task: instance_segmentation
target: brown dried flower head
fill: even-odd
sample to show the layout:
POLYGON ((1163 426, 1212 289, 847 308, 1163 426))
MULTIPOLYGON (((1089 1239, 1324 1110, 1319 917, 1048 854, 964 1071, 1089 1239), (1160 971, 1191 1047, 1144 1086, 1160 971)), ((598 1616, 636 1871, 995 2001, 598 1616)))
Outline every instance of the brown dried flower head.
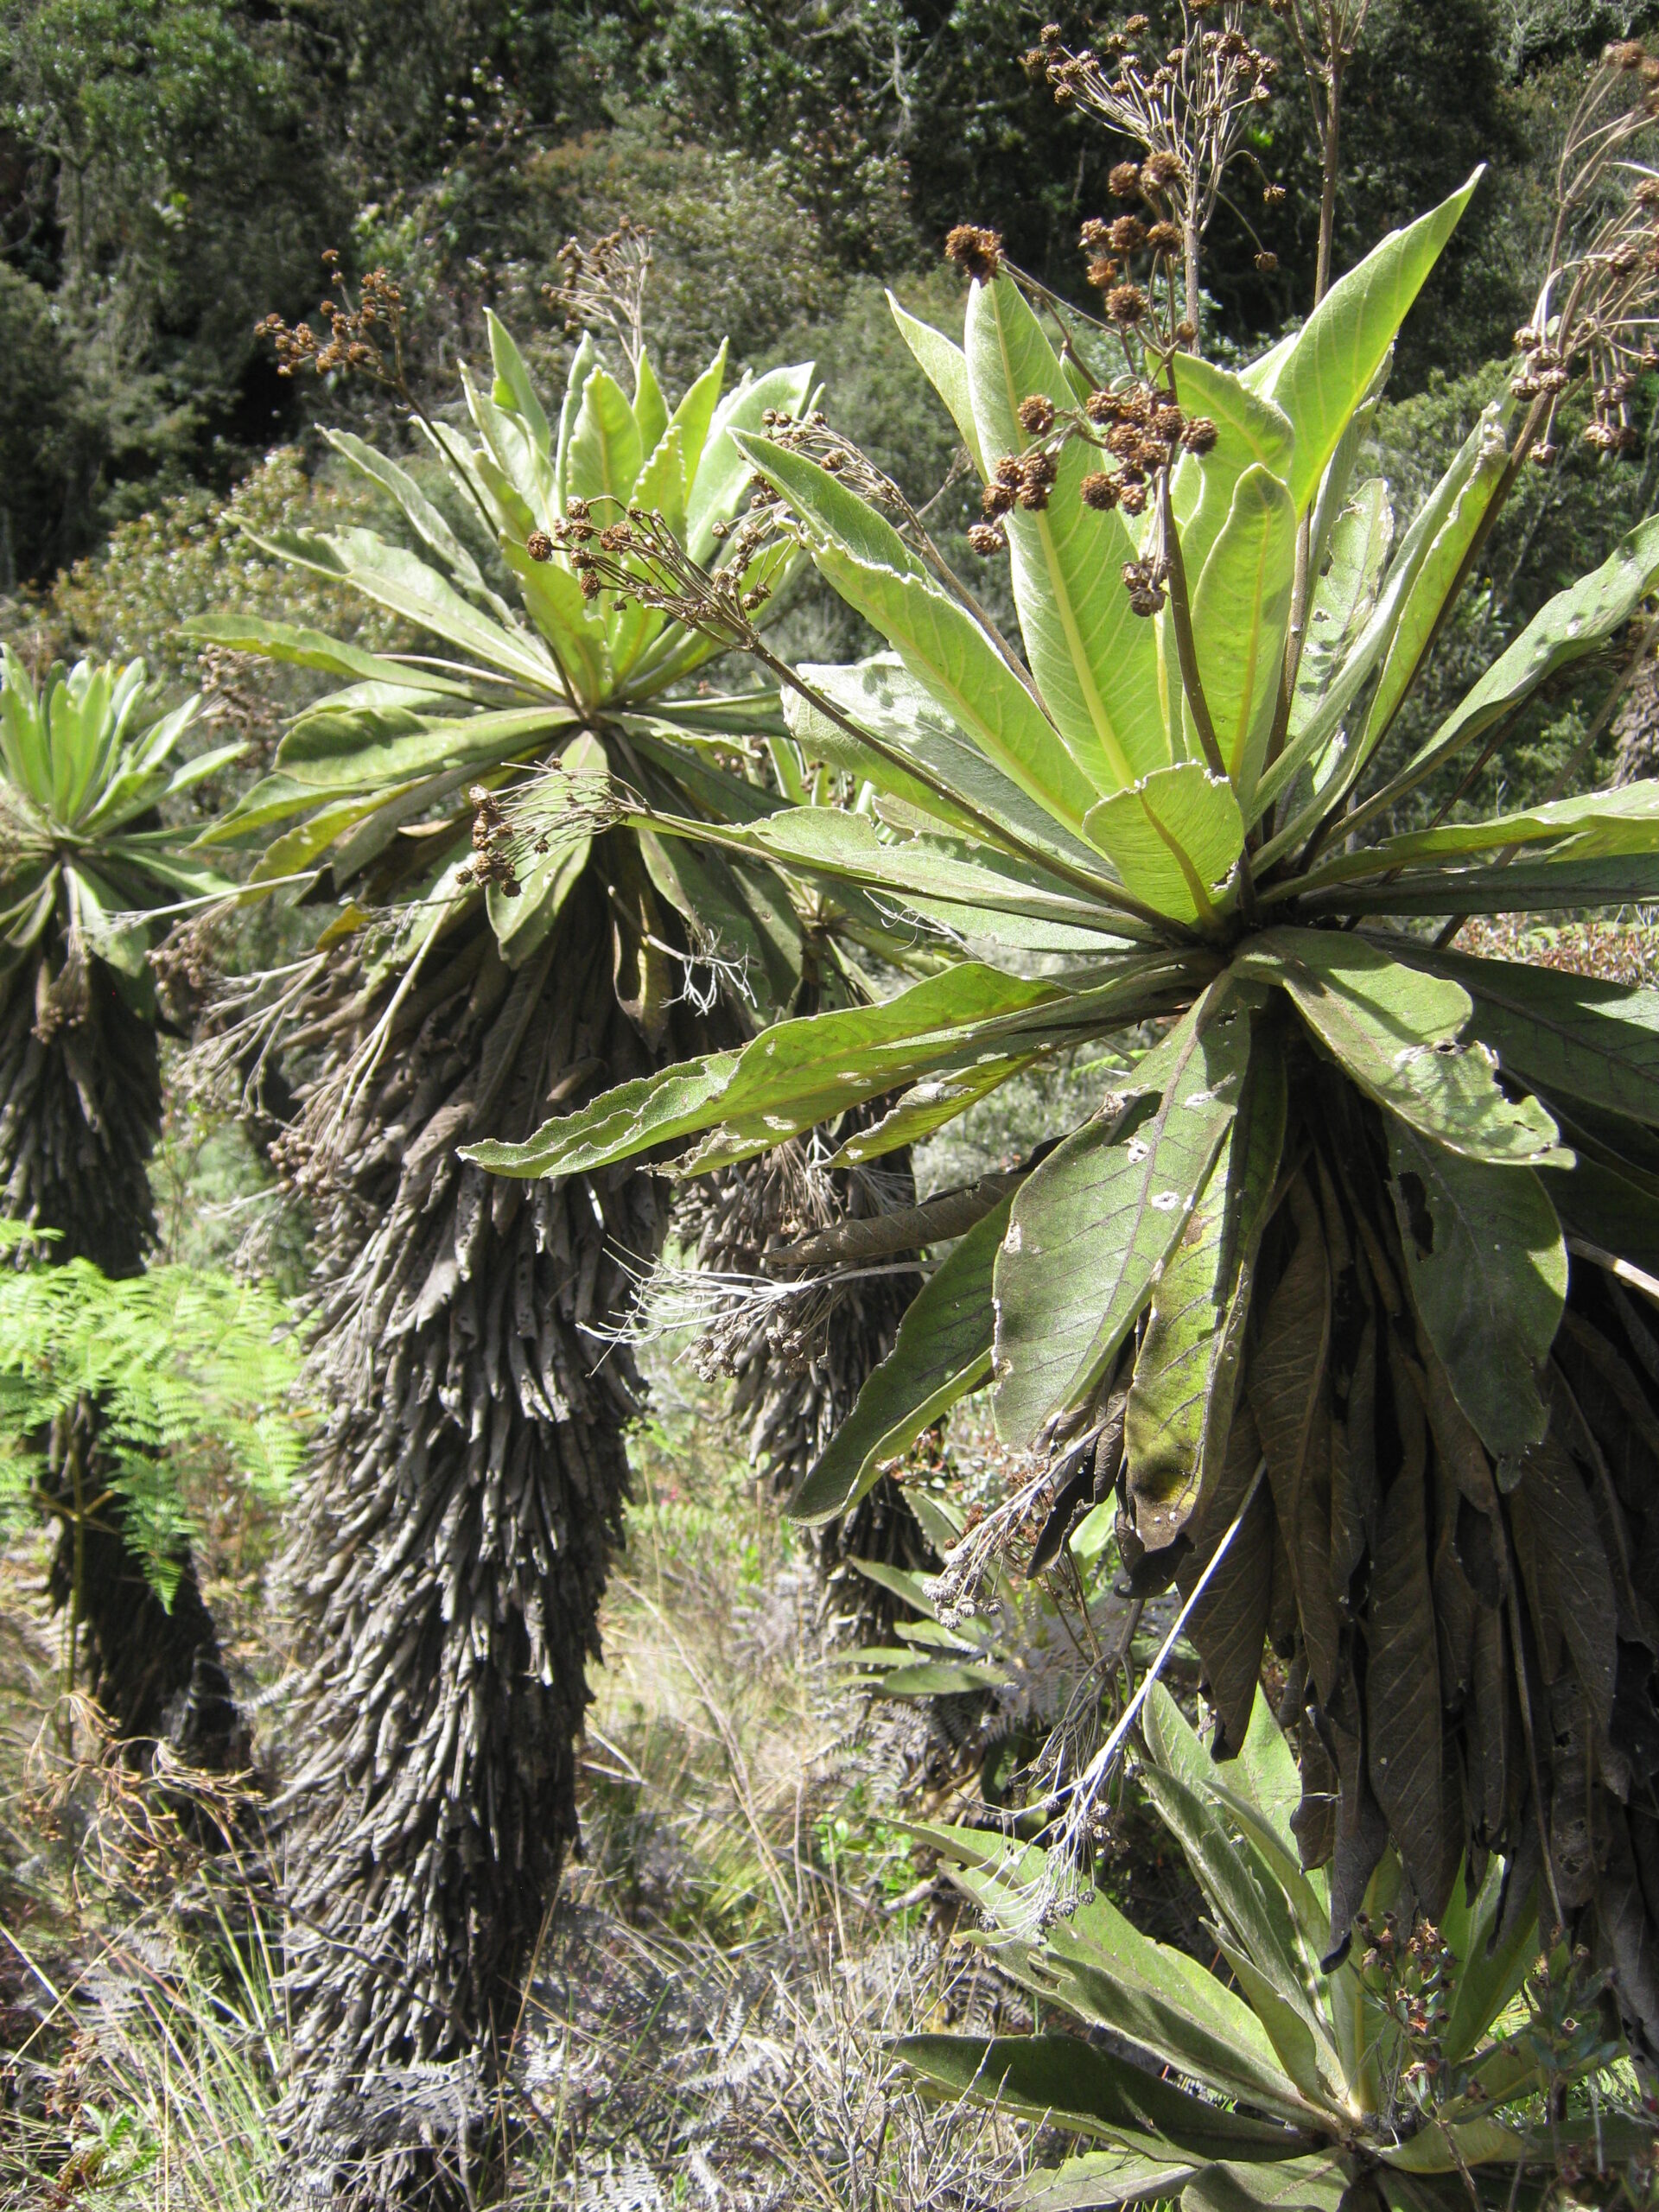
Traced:
POLYGON ((1155 253, 1180 254, 1184 249, 1183 235, 1178 226, 1166 219, 1154 224, 1147 232, 1146 244, 1155 253))
POLYGON ((970 525, 968 533, 969 547, 980 557, 989 557, 1006 550, 1007 542, 1005 531, 997 523, 982 521, 970 525))
POLYGON ((1088 283, 1094 288, 1103 292, 1115 284, 1122 273, 1122 264, 1115 257, 1102 254, 1091 260, 1086 272, 1088 283))
POLYGON ((1106 304, 1108 313, 1113 321, 1122 327, 1133 327, 1143 320, 1147 306, 1147 294, 1135 284, 1122 284, 1114 288, 1107 296, 1106 304))
POLYGON ((1217 426, 1210 417, 1198 416, 1190 419, 1179 435, 1181 443, 1187 450, 1200 455, 1211 451, 1217 444, 1219 435, 1217 426))
POLYGON ((550 560, 555 550, 551 537, 543 531, 538 529, 531 531, 526 540, 525 550, 530 558, 540 564, 550 560))
POLYGON ((1039 437, 1046 436, 1054 425, 1055 410, 1052 401, 1046 394, 1033 393, 1020 400, 1017 411, 1018 419, 1021 427, 1028 435, 1039 437))
POLYGON ((1131 254, 1147 244, 1147 228, 1139 217, 1132 214, 1124 214, 1115 219, 1109 226, 1108 238, 1111 249, 1122 255, 1131 254))
POLYGON ((1079 495, 1084 505, 1097 511, 1109 511, 1116 506, 1120 497, 1120 488, 1116 479, 1106 472, 1096 471, 1084 475, 1079 486, 1079 495))
POLYGON ((948 234, 945 251, 950 259, 973 280, 988 285, 995 278, 1001 267, 1001 238, 998 232, 985 227, 959 223, 948 234))
POLYGON ((1160 192, 1170 185, 1184 181, 1185 171, 1180 158, 1171 150, 1157 150, 1148 155, 1141 167, 1141 176, 1143 188, 1160 192))
POLYGON ((1109 173, 1108 182, 1109 190, 1114 197, 1121 199, 1139 198, 1141 191, 1141 174, 1140 165, 1133 162, 1124 161, 1115 165, 1109 173))

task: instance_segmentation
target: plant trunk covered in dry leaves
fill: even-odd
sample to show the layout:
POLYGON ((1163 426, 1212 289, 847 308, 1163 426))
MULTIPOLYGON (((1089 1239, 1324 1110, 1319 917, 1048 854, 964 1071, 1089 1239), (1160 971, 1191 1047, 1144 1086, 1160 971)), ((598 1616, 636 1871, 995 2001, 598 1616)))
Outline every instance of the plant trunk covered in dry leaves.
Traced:
POLYGON ((1198 1526, 1152 1549, 1137 1535, 1132 1484, 1119 1530, 1139 1590, 1177 1582, 1189 1594, 1266 1459, 1263 1480, 1190 1624, 1218 1714, 1217 1757, 1243 1742, 1266 1641, 1288 1667, 1279 1715, 1300 1746, 1304 1794, 1294 1822, 1306 1864, 1331 1868, 1331 1942, 1340 1953, 1389 1834, 1396 1840, 1421 1910, 1438 1920, 1466 1848, 1477 1878, 1490 1852, 1509 1859, 1516 1910, 1536 1880, 1543 1924, 1562 1923, 1611 1968, 1638 2053, 1659 2051, 1659 1713, 1654 1695, 1659 1621, 1659 1316, 1603 1270, 1578 1262, 1543 1385, 1550 1418, 1545 1441, 1509 1459, 1491 1456, 1458 1404, 1414 1308, 1412 1275, 1434 1230, 1426 1206, 1412 1211, 1409 1174, 1390 1180, 1381 1116, 1331 1071, 1309 1058, 1292 1077, 1302 1126, 1291 1125, 1283 1158, 1294 1173, 1265 1239, 1226 1470, 1198 1526))
POLYGON ((455 1155, 468 1138, 523 1136, 551 1111, 709 1038, 679 1007, 652 1042, 635 1026, 598 854, 542 950, 515 972, 504 965, 481 901, 444 937, 394 1018, 373 1070, 349 1093, 341 1076, 387 1008, 393 982, 365 990, 353 964, 333 976, 326 1058, 293 1145, 319 1221, 313 1381, 333 1413, 315 1447, 283 1573, 308 1663, 293 1720, 306 1757, 288 1799, 289 1998, 296 2037, 286 2129, 301 2158, 292 2184, 302 2199, 444 2202, 464 2170, 485 2053, 507 2048, 520 1984, 576 1828, 574 1744, 588 1697, 584 1667, 598 1653, 597 1614, 628 1481, 623 1433, 639 1408, 638 1379, 626 1350, 596 1333, 630 1299, 629 1258, 654 1255, 666 1224, 658 1184, 648 1173, 521 1185, 492 1179, 455 1155), (435 2122, 408 2086, 435 2062, 444 2070, 435 2122), (403 2082, 378 2120, 370 2078, 403 2082))
MULTIPOLYGON (((41 1249, 51 1261, 85 1258, 116 1279, 141 1272, 156 1227, 146 1166, 162 1125, 162 1093, 155 1029, 130 1010, 102 962, 73 955, 54 966, 46 946, 6 976, 0 1011, 0 1210, 8 1217, 57 1235, 41 1249)), ((75 1610, 92 1689, 133 1757, 162 1738, 190 1765, 220 1770, 234 1757, 236 1718, 212 1619, 187 1558, 170 1609, 161 1601, 124 1531, 123 1500, 107 1488, 99 1446, 97 1408, 85 1403, 48 1439, 46 1484, 63 1515, 48 1588, 54 1605, 75 1610)))
MULTIPOLYGON (((706 1372, 734 1377, 732 1410, 761 1479, 779 1498, 792 1495, 851 1411, 868 1377, 893 1349, 899 1325, 920 1281, 906 1255, 846 1281, 804 1290, 798 1298, 738 1310, 706 1330, 696 1354, 706 1372)), ((695 1243, 697 1267, 716 1275, 766 1276, 782 1248, 842 1221, 870 1217, 916 1202, 908 1149, 887 1154, 876 1166, 830 1169, 824 1164, 849 1135, 879 1118, 879 1109, 860 1109, 837 1125, 690 1184, 679 1208, 679 1224, 695 1243)), ((887 1639, 902 1603, 851 1565, 860 1559, 907 1569, 931 1567, 938 1561, 898 1484, 883 1476, 847 1516, 807 1530, 823 1581, 821 1616, 840 1638, 861 1643, 887 1639)))

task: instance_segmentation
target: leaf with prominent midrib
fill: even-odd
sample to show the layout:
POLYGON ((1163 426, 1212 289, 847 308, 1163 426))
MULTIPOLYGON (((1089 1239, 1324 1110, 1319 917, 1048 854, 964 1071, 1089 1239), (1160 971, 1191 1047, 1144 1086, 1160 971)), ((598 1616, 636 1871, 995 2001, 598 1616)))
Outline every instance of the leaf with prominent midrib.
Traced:
POLYGON ((950 412, 982 480, 988 475, 973 410, 966 357, 956 342, 906 311, 890 289, 885 295, 897 326, 912 355, 950 412))
POLYGON ((1548 1355, 1561 1317, 1567 1281, 1567 1255, 1554 1206, 1536 1173, 1459 1157, 1389 1116, 1390 1191, 1399 1224, 1412 1300, 1462 1408, 1493 1454, 1514 1453, 1542 1436, 1548 1415, 1536 1383, 1536 1369, 1548 1355))
POLYGON ((1338 518, 1332 531, 1328 565, 1313 590, 1289 725, 1293 739, 1306 727, 1337 669, 1369 619, 1376 601, 1393 532, 1393 517, 1385 481, 1378 477, 1363 484, 1338 518))
POLYGON ((581 1173, 626 1159, 741 1115, 765 1118, 769 1144, 927 1071, 959 1044, 969 1044, 978 1026, 1042 1006, 1058 995, 1054 987, 1009 977, 976 963, 963 963, 881 1002, 778 1023, 741 1050, 705 1056, 619 1085, 575 1113, 550 1120, 525 1144, 480 1144, 466 1154, 494 1173, 528 1177, 581 1173))
MULTIPOLYGON (((1199 677, 1224 766, 1244 815, 1249 818, 1278 698, 1295 566, 1297 525, 1295 511, 1282 483, 1265 467, 1255 464, 1238 479, 1229 514, 1193 589, 1192 622, 1199 677)), ((1190 753, 1198 749, 1195 729, 1187 743, 1190 753)))
POLYGON ((1281 1154, 1287 1112, 1283 1059, 1272 1046, 1260 1043, 1253 1050, 1236 1117, 1224 1142, 1198 1206, 1160 1276, 1129 1392, 1125 1431, 1128 1486, 1136 1532, 1149 1549, 1161 1548, 1184 1529, 1227 1453, 1242 1344, 1243 1287, 1262 1234, 1281 1154))
POLYGON ((988 1375, 991 1363, 993 1268, 1012 1205, 1012 1198, 996 1207, 962 1238, 908 1306, 891 1353, 867 1378, 852 1412, 788 1503, 791 1518, 814 1523, 847 1512, 875 1481, 883 1461, 907 1449, 922 1431, 988 1375))
POLYGON ((1634 527, 1600 567, 1551 599, 1416 753, 1400 775, 1355 810, 1344 826, 1355 833, 1424 779, 1451 753, 1478 737, 1553 674, 1592 652, 1631 614, 1659 575, 1659 516, 1634 527))
MULTIPOLYGON (((1474 1005, 1471 1030, 1497 1053, 1501 1065, 1523 1071, 1530 1083, 1650 1123, 1659 1123, 1659 992, 1528 964, 1443 952, 1426 956, 1426 963, 1465 988, 1474 1005)), ((1406 948, 1405 957, 1420 957, 1414 947, 1406 948)))
MULTIPOLYGON (((1136 557, 1136 548, 1120 512, 1091 509, 1081 499, 1079 486, 1097 461, 1093 450, 1080 440, 1068 440, 1058 457, 1058 474, 1047 507, 1032 512, 1016 506, 1007 518, 1015 602, 1032 672, 1063 741, 1097 794, 1113 792, 1170 760, 1171 748, 1160 699, 1155 640, 1150 625, 1135 614, 1122 582, 1122 565, 1136 557)), ((1077 402, 1048 339, 1014 281, 1005 275, 972 288, 967 312, 965 351, 972 402, 982 454, 997 456, 1023 452, 1035 442, 1019 423, 1017 409, 1028 396, 1045 396, 1059 409, 1077 402)))
POLYGON ((1072 2036, 1037 2036, 997 2039, 922 2036, 901 2038, 895 2052, 907 2065, 959 2096, 968 2093, 1141 2149, 1185 2150, 1194 2157, 1259 2159, 1287 2156, 1298 2147, 1296 2139, 1254 2120, 1226 2111, 1072 2036))
POLYGON ((1554 1122, 1533 1097, 1511 1102, 1497 1084, 1493 1060, 1482 1045, 1458 1041, 1473 1010, 1467 995, 1457 984, 1395 960, 1379 947, 1351 933, 1288 929, 1268 931, 1254 940, 1235 965, 1245 974, 1282 983, 1306 1024, 1357 1085, 1378 1103, 1450 1149, 1501 1165, 1567 1165, 1554 1122))
POLYGON ((1160 913, 1181 922, 1211 924, 1224 897, 1227 879, 1244 846, 1244 823, 1232 786, 1226 779, 1214 777, 1196 760, 1160 769, 1091 809, 1084 823, 1085 834, 1109 857, 1131 895, 1160 913))
POLYGON ((1112 1120, 1096 1119, 1069 1139, 1033 1172, 1020 1192, 996 1268, 996 1419, 1006 1441, 1027 1445, 1052 1413, 1077 1402, 1093 1384, 1132 1326, 1183 1229, 1235 1111, 1250 1049, 1249 1001, 1221 979, 1136 1071, 1137 1104, 1112 1120))
POLYGON ((1078 768, 1033 696, 982 630, 957 603, 922 577, 855 559, 836 545, 813 545, 814 561, 833 588, 892 645, 915 680, 1001 771, 1067 827, 1077 831, 1100 793, 1078 768))
POLYGON ((1450 238, 1483 173, 1478 168, 1461 189, 1404 230, 1392 232, 1332 287, 1283 353, 1262 395, 1274 402, 1290 419, 1295 435, 1289 486, 1299 514, 1310 502, 1354 407, 1361 401, 1415 297, 1450 238))

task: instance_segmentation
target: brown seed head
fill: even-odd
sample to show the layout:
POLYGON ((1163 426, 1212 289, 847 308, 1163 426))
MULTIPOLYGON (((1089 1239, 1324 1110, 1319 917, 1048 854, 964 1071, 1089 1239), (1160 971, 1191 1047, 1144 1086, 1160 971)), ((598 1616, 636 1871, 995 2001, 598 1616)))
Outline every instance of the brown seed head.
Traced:
POLYGON ((1106 302, 1107 311, 1112 321, 1122 327, 1134 327, 1144 318, 1147 305, 1147 294, 1139 287, 1132 283, 1116 286, 1109 294, 1106 302))
POLYGON ((1626 72, 1640 71, 1648 58, 1644 48, 1639 41, 1627 40, 1611 43, 1604 49, 1601 58, 1604 66, 1626 72))
POLYGON ((1118 417, 1118 402, 1116 395, 1108 390, 1096 390, 1090 394, 1084 403, 1084 411, 1090 423, 1101 426, 1114 423, 1118 417))
POLYGON ((1271 275, 1277 271, 1279 265, 1278 257, 1275 253, 1264 250, 1255 254, 1254 264, 1257 271, 1264 275, 1271 275))
POLYGON ((1052 428, 1055 418, 1055 410, 1052 403, 1046 394, 1033 393, 1021 399, 1017 410, 1018 419, 1022 429, 1029 435, 1034 436, 1046 436, 1052 428))
POLYGON ((1179 156, 1172 151, 1160 149, 1148 156, 1141 170, 1142 185, 1160 191, 1184 179, 1185 170, 1179 156))
POLYGON ((1115 283, 1122 272, 1121 264, 1116 258, 1109 255, 1102 254, 1093 258, 1089 264, 1086 273, 1088 283, 1096 289, 1104 291, 1115 283))
MULTIPOLYGON (((1126 483, 1122 490, 1121 503, 1124 512, 1137 517, 1145 511, 1148 496, 1144 484, 1126 483)), ((1162 604, 1160 597, 1159 606, 1162 604)))
POLYGON ((1081 249, 1086 252, 1094 252, 1103 250, 1107 245, 1109 235, 1109 225, 1103 219, 1096 216, 1086 219, 1080 227, 1079 242, 1081 249))
POLYGON ((1146 244, 1154 253, 1179 255, 1184 250, 1183 234, 1178 226, 1167 220, 1160 220, 1152 226, 1147 233, 1146 244))
POLYGON ((1207 417, 1198 416, 1189 420, 1180 435, 1181 443, 1188 450, 1197 454, 1204 454, 1213 449, 1218 441, 1218 429, 1214 421, 1207 417))
POLYGON ((988 285, 999 273, 1001 264, 1001 239, 999 232, 976 226, 963 224, 956 226, 948 234, 945 249, 948 257, 975 281, 988 285))
POLYGON ((1138 216, 1125 213, 1115 219, 1109 226, 1109 241, 1114 251, 1123 255, 1131 254, 1146 245, 1147 234, 1146 226, 1138 216))
POLYGON ((1084 505, 1097 511, 1109 511, 1117 505, 1120 494, 1116 480, 1108 473, 1096 471, 1084 475, 1079 487, 1079 494, 1084 505))
POLYGON ((1058 474, 1058 463, 1054 457, 1039 449, 1024 456, 1021 466, 1021 482, 1016 498, 1020 507, 1032 511, 1039 511, 1046 507, 1058 474))
POLYGON ((1150 28, 1150 18, 1144 14, 1138 13, 1130 16, 1124 22, 1123 30, 1126 35, 1130 38, 1142 36, 1150 28))
POLYGON ((1135 162, 1126 161, 1116 164, 1109 173, 1108 186, 1112 196, 1120 199, 1139 198, 1141 192, 1141 169, 1135 162))
POLYGON ((1271 184, 1264 188, 1262 194, 1263 205, 1269 208, 1278 208, 1283 205, 1287 196, 1287 188, 1281 185, 1271 184))
POLYGON ((990 557, 1006 550, 1007 542, 1005 531, 998 524, 992 522, 976 522, 969 526, 968 536, 971 550, 981 557, 990 557))
POLYGON ((987 518, 995 518, 1007 513, 1014 503, 1014 489, 1001 482, 994 482, 986 486, 982 493, 981 501, 982 511, 987 518))
POLYGON ((1185 425, 1186 419, 1179 406, 1166 402, 1154 407, 1150 427, 1156 436, 1166 441, 1172 441, 1180 436, 1185 425))

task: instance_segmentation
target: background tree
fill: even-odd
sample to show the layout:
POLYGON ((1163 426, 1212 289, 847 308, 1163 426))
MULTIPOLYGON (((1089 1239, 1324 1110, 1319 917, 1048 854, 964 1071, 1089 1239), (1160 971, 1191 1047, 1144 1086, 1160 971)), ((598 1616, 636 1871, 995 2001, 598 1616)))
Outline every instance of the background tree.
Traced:
MULTIPOLYGON (((9 650, 0 693, 0 893, 6 923, 0 994, 0 1208, 9 1218, 50 1236, 43 1247, 53 1260, 86 1260, 111 1278, 139 1274, 156 1231, 147 1165, 162 1120, 155 990, 146 953, 161 932, 143 914, 228 888, 183 851, 186 836, 161 812, 224 766, 239 748, 212 750, 175 768, 171 759, 195 715, 197 702, 163 715, 141 665, 54 668, 40 689, 9 650)), ((127 1526, 129 1486, 101 1445, 98 1400, 86 1394, 54 1417, 44 1481, 62 1522, 50 1586, 55 1601, 69 1609, 72 1646, 82 1641, 91 1682, 123 1739, 135 1745, 165 1736, 194 1764, 219 1764, 229 1755, 234 1717, 213 1624, 184 1550, 173 1559, 171 1598, 162 1598, 127 1526)))

